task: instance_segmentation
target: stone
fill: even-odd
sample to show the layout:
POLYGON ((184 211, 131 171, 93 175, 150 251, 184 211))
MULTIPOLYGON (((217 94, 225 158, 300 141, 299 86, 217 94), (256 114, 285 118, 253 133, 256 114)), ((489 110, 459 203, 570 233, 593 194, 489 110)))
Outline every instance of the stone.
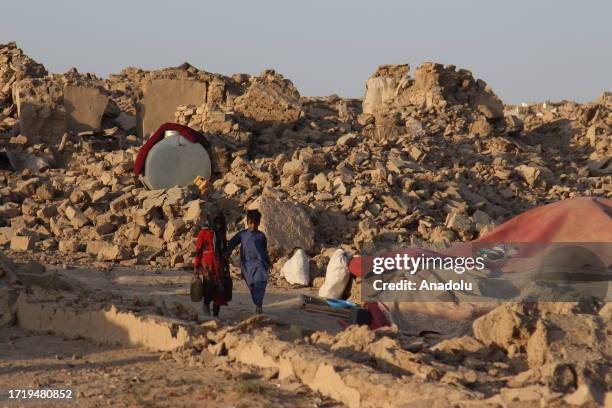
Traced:
POLYGON ((358 139, 356 134, 354 133, 348 133, 338 138, 336 142, 339 146, 345 146, 352 147, 356 145, 358 139))
POLYGON ((183 217, 183 221, 188 224, 192 223, 197 225, 202 222, 203 214, 203 206, 204 202, 200 199, 196 199, 189 202, 186 206, 183 217))
POLYGON ((86 225, 90 223, 90 220, 78 209, 72 206, 67 206, 65 210, 65 215, 70 221, 73 226, 78 228, 86 225))
POLYGON ((363 112, 366 114, 374 114, 386 108, 386 103, 393 100, 397 93, 397 88, 403 80, 408 78, 408 73, 410 68, 408 64, 402 64, 400 65, 381 65, 376 71, 366 82, 366 90, 363 105, 363 112))
POLYGON ((61 252, 74 253, 79 251, 80 246, 78 241, 73 239, 68 239, 70 240, 60 240, 58 244, 58 250, 61 252))
POLYGON ((66 124, 66 129, 75 133, 92 130, 97 131, 101 129, 102 118, 109 102, 109 98, 103 92, 101 87, 93 86, 90 84, 69 85, 64 85, 63 94, 63 100, 65 112, 66 124))
POLYGON ((318 173, 313 179, 312 181, 315 185, 318 191, 328 190, 330 189, 330 185, 329 181, 327 177, 324 173, 318 173))
POLYGON ((101 189, 95 190, 91 196, 91 202, 93 203, 97 203, 106 200, 108 196, 109 191, 108 188, 103 188, 101 189))
POLYGON ((314 244, 314 227, 306 211, 300 207, 297 203, 289 200, 278 200, 265 194, 259 199, 258 208, 262 215, 261 229, 266 235, 270 252, 276 255, 290 255, 296 247, 307 251, 311 250, 314 244))
POLYGON ((62 101, 63 95, 63 84, 51 78, 27 78, 15 82, 13 86, 13 99, 17 107, 17 114, 19 118, 19 132, 27 138, 31 144, 42 141, 57 143, 66 130, 65 111, 62 101))
POLYGON ((231 183, 226 184, 224 188, 224 193, 228 196, 232 196, 236 194, 241 188, 235 184, 230 182, 231 183))
POLYGON ((139 238, 138 237, 138 242, 139 244, 144 246, 153 248, 160 249, 164 246, 164 240, 151 234, 141 234, 139 238))
POLYGON ((515 167, 515 170, 522 180, 523 180, 531 187, 535 186, 539 180, 541 173, 540 169, 536 167, 525 165, 520 165, 515 167))
POLYGON ((11 202, 8 202, 0 206, 0 216, 7 219, 13 218, 18 216, 22 214, 19 204, 11 202))
POLYGON ((130 224, 124 232, 126 238, 131 242, 137 242, 143 230, 141 226, 133 224, 130 224))
POLYGON ((15 136, 10 139, 10 143, 12 144, 23 145, 27 145, 28 143, 28 138, 25 136, 20 134, 20 135, 15 136))
POLYGON ((383 201, 386 206, 397 212, 401 214, 407 214, 409 209, 409 205, 406 199, 398 195, 391 196, 387 195, 383 197, 383 201))
POLYGON ((36 189, 36 193, 35 193, 37 197, 43 200, 52 200, 55 196, 56 192, 54 188, 48 184, 46 183, 41 185, 36 189))
POLYGON ((10 249, 17 251, 26 251, 34 249, 35 241, 34 237, 28 236, 13 236, 10 240, 10 249))
POLYGON ((117 261, 127 259, 131 257, 131 251, 127 248, 119 245, 111 244, 106 245, 102 246, 97 254, 97 259, 105 261, 117 261))
POLYGON ((234 102, 234 109, 242 114, 246 117, 262 124, 277 122, 286 123, 292 123, 298 120, 301 114, 300 94, 290 81, 270 69, 261 73, 259 76, 251 77, 249 86, 244 94, 236 98, 234 102))
POLYGON ((283 165, 282 171, 283 177, 293 176, 291 175, 299 176, 303 174, 308 172, 308 167, 306 163, 302 160, 293 160, 288 162, 283 165))
POLYGON ((152 234, 157 237, 162 237, 165 229, 165 225, 164 221, 160 220, 153 220, 148 223, 148 228, 151 233, 152 234))
POLYGON ((525 339, 529 336, 529 329, 527 324, 527 317, 523 312, 522 308, 514 304, 504 304, 475 320, 472 325, 474 333, 474 337, 486 345, 496 345, 503 348, 507 348, 516 343, 525 343, 525 339))
POLYGON ((99 224, 95 226, 95 232, 98 236, 102 236, 108 234, 112 232, 116 229, 116 225, 110 222, 104 222, 106 223, 99 224))
POLYGON ((174 241, 178 236, 184 232, 186 228, 184 223, 182 219, 178 218, 167 222, 163 235, 164 240, 167 242, 174 241))
POLYGON ((103 248, 109 244, 103 241, 95 241, 89 240, 87 243, 86 247, 86 251, 88 254, 97 255, 102 249, 103 248))
POLYGON ((455 211, 448 214, 445 224, 446 227, 457 231, 464 232, 468 232, 472 230, 472 220, 464 213, 460 211, 455 211))

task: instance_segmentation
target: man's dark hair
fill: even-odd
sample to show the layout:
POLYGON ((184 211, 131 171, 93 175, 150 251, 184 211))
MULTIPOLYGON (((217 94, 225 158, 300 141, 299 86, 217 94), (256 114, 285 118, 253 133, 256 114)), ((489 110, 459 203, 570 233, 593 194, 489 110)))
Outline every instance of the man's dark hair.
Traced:
POLYGON ((257 224, 260 224, 261 218, 261 213, 257 210, 248 210, 247 213, 247 222, 253 222, 257 224))

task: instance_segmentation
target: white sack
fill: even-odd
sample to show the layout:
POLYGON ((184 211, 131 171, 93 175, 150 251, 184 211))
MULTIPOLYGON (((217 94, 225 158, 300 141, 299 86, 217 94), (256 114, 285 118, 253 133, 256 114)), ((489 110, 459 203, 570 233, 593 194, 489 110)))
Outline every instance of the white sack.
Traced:
POLYGON ((284 264, 281 270, 281 273, 286 280, 291 284, 297 284, 307 286, 310 282, 309 259, 305 251, 301 249, 297 249, 293 256, 284 264))
POLYGON ((351 257, 349 253, 339 248, 331 257, 327 266, 325 280, 319 291, 319 297, 331 299, 339 299, 344 291, 350 278, 350 272, 348 268, 348 263, 351 257))

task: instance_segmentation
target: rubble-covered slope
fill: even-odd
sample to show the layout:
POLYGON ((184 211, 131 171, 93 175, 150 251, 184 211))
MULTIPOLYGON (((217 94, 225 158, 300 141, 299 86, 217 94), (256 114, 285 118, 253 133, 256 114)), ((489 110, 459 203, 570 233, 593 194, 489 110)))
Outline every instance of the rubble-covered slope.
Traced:
MULTIPOLYGON (((442 244, 474 238, 494 225, 539 204, 582 195, 610 197, 612 193, 610 148, 611 100, 610 93, 589 104, 566 102, 505 107, 489 87, 468 71, 429 62, 416 69, 412 78, 407 65, 381 66, 366 83, 365 101, 336 97, 301 97, 291 82, 270 69, 257 76, 242 74, 230 77, 207 73, 187 64, 155 72, 129 68, 104 80, 74 71, 52 77, 11 43, 2 47, 2 72, 16 72, 6 80, 17 99, 5 97, 2 121, 5 130, 0 139, 2 170, 0 177, 0 245, 17 251, 37 249, 53 255, 53 261, 93 259, 136 264, 182 266, 190 263, 197 226, 211 213, 224 210, 235 232, 246 208, 258 207, 265 196, 284 202, 284 210, 262 208, 276 225, 291 225, 292 233, 278 240, 288 242, 289 236, 309 237, 294 240, 314 257, 314 264, 324 265, 326 249, 340 246, 354 251, 369 252, 386 247, 425 243, 442 244), (173 119, 208 134, 215 175, 210 189, 202 194, 192 187, 179 187, 164 191, 147 191, 130 172, 145 124, 148 110, 168 111, 153 98, 146 99, 147 86, 157 86, 167 93, 177 81, 190 81, 203 85, 204 95, 199 104, 185 103, 172 108, 173 119), (100 101, 98 110, 67 109, 67 100, 82 101, 87 97, 100 101), (93 119, 88 131, 72 128, 76 117, 93 119), (32 135, 22 134, 24 125, 32 135)), ((275 261, 292 251, 288 244, 275 253, 275 261)))

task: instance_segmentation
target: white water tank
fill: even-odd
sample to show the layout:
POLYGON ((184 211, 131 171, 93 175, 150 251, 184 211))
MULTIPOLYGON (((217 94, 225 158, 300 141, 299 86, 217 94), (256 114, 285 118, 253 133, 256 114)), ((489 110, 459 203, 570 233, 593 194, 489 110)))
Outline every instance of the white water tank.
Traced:
POLYGON ((152 189, 164 189, 176 186, 183 186, 192 183, 197 176, 201 176, 205 179, 210 179, 211 175, 211 163, 210 158, 206 150, 201 144, 192 142, 181 136, 178 132, 170 130, 164 133, 164 138, 153 146, 146 157, 144 169, 144 176, 146 183, 152 189))

